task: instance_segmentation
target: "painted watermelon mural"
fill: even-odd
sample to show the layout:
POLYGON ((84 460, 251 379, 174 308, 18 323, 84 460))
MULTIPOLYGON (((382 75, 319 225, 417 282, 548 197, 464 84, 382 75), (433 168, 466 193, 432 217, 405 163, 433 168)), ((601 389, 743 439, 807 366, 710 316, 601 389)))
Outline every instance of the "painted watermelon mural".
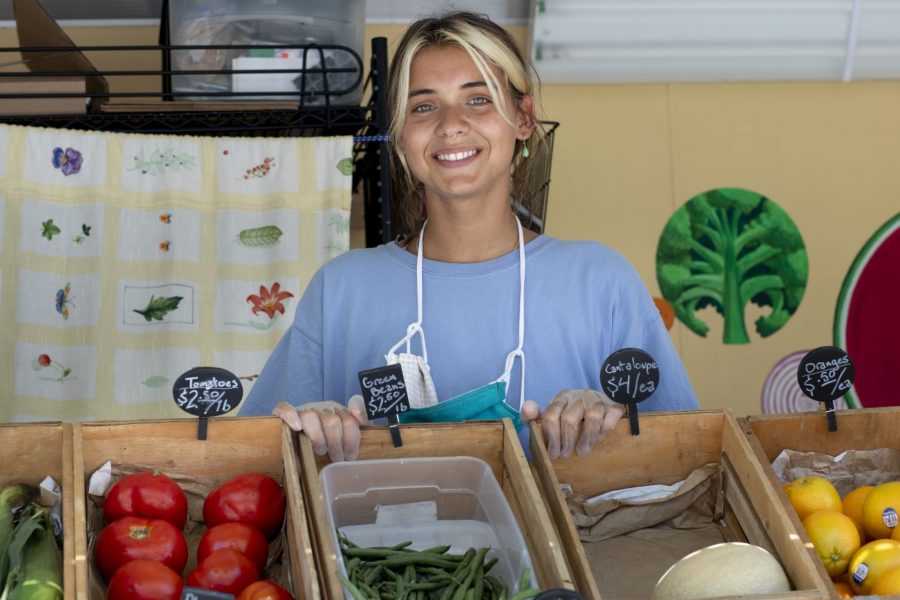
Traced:
POLYGON ((855 259, 844 281, 836 307, 834 329, 834 344, 842 348, 848 353, 856 368, 854 386, 845 397, 850 407, 900 406, 900 347, 900 242, 900 213, 885 223, 866 243, 855 259))
POLYGON ((804 293, 808 276, 808 259, 802 236, 790 216, 772 200, 755 192, 738 188, 720 188, 701 193, 688 201, 673 214, 665 226, 659 240, 656 257, 657 280, 663 297, 672 305, 676 318, 696 334, 706 337, 710 326, 694 313, 710 305, 724 318, 723 342, 727 344, 750 343, 744 314, 749 303, 771 310, 755 320, 755 329, 760 336, 767 337, 782 328, 797 310, 804 293))

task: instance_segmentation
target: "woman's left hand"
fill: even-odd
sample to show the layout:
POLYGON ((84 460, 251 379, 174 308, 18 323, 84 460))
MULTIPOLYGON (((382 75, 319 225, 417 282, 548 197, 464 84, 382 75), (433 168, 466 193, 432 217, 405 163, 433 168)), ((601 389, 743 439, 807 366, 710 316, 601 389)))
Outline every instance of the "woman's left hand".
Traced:
MULTIPOLYGON (((551 459, 564 458, 571 456, 573 449, 580 455, 586 454, 613 429, 625 413, 624 407, 614 403, 602 393, 591 389, 582 390, 565 390, 559 393, 547 407, 542 416, 542 428, 547 441, 549 455, 551 459)), ((524 421, 528 422, 542 415, 537 403, 529 400, 524 403, 521 413, 524 421)))

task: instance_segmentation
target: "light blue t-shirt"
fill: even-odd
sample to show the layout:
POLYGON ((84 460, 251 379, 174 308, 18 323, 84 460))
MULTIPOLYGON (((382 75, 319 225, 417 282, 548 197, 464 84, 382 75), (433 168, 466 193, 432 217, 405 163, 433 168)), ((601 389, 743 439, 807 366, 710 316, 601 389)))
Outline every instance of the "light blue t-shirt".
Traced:
MULTIPOLYGON (((656 392, 639 406, 641 412, 699 408, 695 394, 653 300, 628 260, 609 248, 594 242, 569 242, 542 235, 526 244, 525 325, 525 397, 545 408, 560 390, 589 388, 600 390, 600 366, 613 351, 628 347, 642 348, 657 360, 661 382, 656 392)), ((297 307, 294 323, 279 342, 238 413, 242 415, 269 415, 279 400, 296 406, 311 401, 333 400, 344 403, 360 390, 357 372, 385 365, 385 353, 406 334, 408 324, 416 320, 416 256, 392 242, 375 248, 350 251, 328 262, 315 274, 297 307)), ((496 380, 503 372, 507 354, 517 346, 519 291, 518 250, 495 259, 468 264, 423 260, 423 324, 429 365, 439 400, 443 401, 496 380)), ((518 410, 521 362, 516 361, 509 384, 508 403, 518 410)), ((417 335, 411 351, 421 354, 417 335)))

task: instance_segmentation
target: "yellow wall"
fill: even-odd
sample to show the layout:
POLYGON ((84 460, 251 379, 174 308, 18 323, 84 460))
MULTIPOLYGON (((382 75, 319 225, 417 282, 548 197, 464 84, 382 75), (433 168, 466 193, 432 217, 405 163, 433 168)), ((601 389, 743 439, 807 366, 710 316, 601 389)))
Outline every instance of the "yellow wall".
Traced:
MULTIPOLYGON (((562 123, 557 133, 546 232, 563 239, 594 239, 616 248, 635 265, 653 295, 658 295, 654 258, 658 237, 671 212, 695 194, 717 187, 744 187, 769 196, 789 213, 804 236, 810 260, 809 282, 799 310, 782 330, 763 340, 753 330, 754 309, 748 309, 748 328, 753 342, 743 347, 721 343, 722 319, 708 309, 705 314, 711 333, 702 339, 677 323, 672 333, 704 408, 729 407, 738 415, 759 413, 760 390, 771 365, 788 353, 830 343, 834 309, 844 275, 860 247, 881 224, 900 210, 896 189, 900 189, 900 82, 840 84, 830 83, 784 83, 636 85, 545 85, 541 96, 545 117, 562 123)), ((69 30, 76 44, 156 43, 156 28, 93 29, 69 30)), ((101 68, 135 67, 134 57, 91 57, 101 68)), ((398 26, 369 26, 367 36, 385 35, 394 43, 404 28, 398 26)), ((15 36, 3 30, 0 44, 15 46, 15 36)), ((514 28, 513 34, 524 43, 525 28, 514 28)), ((158 63, 145 56, 149 68, 158 63)))

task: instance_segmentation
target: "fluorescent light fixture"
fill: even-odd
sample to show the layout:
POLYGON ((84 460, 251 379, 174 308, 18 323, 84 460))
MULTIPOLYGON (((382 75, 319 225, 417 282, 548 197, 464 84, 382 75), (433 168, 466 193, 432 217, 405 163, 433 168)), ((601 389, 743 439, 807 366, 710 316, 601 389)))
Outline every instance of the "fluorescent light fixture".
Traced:
POLYGON ((900 78, 900 2, 895 0, 532 0, 531 54, 543 83, 609 83, 777 80, 838 80, 900 78))

